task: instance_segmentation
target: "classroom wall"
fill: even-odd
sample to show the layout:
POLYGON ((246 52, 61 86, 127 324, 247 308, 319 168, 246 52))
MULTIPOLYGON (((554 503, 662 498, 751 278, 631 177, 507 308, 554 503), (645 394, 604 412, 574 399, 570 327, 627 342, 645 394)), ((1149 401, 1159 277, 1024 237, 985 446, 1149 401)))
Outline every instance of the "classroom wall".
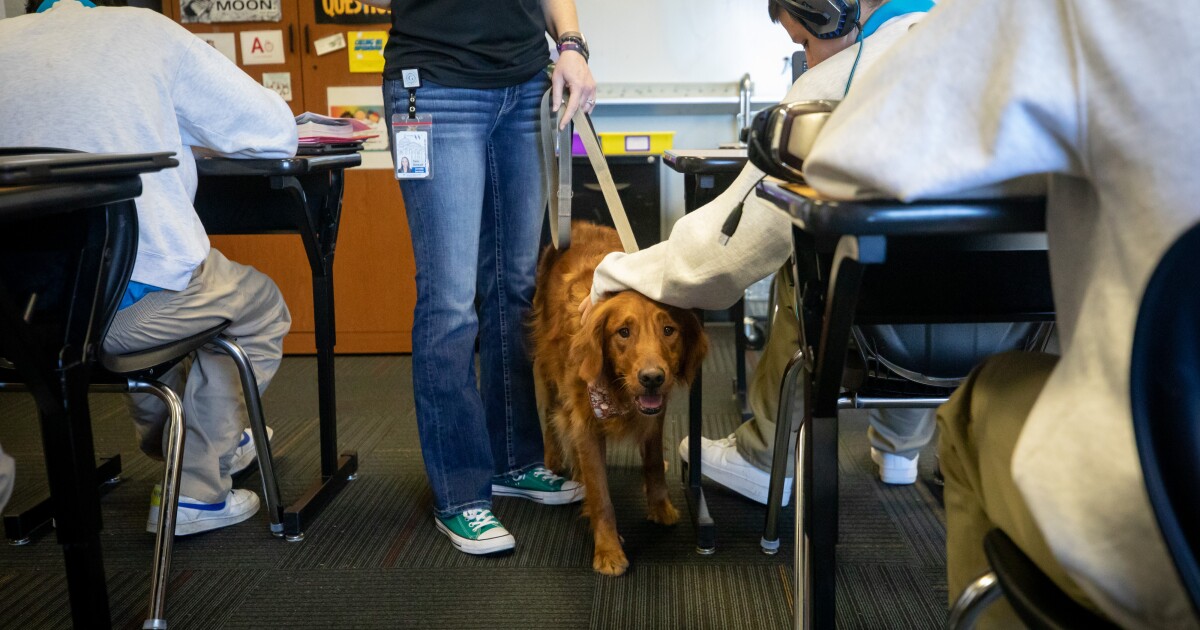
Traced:
MULTIPOLYGON (((703 96, 673 106, 624 104, 620 98, 602 98, 593 118, 599 131, 675 131, 675 148, 711 148, 737 140, 736 104, 727 98, 737 96, 736 84, 748 71, 754 84, 754 110, 781 100, 790 85, 791 67, 786 63, 797 48, 779 25, 770 22, 764 0, 576 0, 581 28, 588 38, 592 54, 590 65, 603 93, 613 85, 671 86, 671 95, 687 95, 689 83, 696 95, 711 95, 719 89, 714 84, 725 83, 725 103, 706 103, 703 96)), ((664 168, 663 235, 667 235, 675 220, 683 214, 683 176, 664 168)))

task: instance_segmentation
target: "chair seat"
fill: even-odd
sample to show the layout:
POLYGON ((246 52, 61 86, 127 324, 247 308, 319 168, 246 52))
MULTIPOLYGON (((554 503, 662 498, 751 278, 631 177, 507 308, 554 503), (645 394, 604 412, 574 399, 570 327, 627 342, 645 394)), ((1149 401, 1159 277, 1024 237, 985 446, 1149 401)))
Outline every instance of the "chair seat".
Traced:
POLYGON ((191 336, 158 346, 125 354, 111 354, 101 350, 99 364, 107 371, 117 375, 126 375, 143 372, 154 369, 152 375, 156 376, 175 364, 179 360, 209 343, 223 332, 232 323, 226 320, 216 326, 191 336))
POLYGON ((1021 619, 1033 630, 1085 629, 1090 630, 1114 629, 1118 627, 1080 604, 1067 595, 1001 530, 993 528, 984 538, 984 550, 1006 598, 1021 619))

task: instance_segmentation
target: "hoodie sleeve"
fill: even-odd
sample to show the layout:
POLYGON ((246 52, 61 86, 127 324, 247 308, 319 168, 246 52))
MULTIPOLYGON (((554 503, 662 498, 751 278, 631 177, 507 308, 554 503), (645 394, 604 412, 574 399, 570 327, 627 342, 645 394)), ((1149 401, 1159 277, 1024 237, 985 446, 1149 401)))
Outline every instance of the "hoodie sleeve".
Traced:
POLYGON ((189 33, 184 43, 186 48, 171 89, 183 141, 186 146, 203 147, 227 156, 251 158, 278 158, 294 156, 297 148, 297 128, 290 108, 278 94, 259 84, 215 49, 189 33))

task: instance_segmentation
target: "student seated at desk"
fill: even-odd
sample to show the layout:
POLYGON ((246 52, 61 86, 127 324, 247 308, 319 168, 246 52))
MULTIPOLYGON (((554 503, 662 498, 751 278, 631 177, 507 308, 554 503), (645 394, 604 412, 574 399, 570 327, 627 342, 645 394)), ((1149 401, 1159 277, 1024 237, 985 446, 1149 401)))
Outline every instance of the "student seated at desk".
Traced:
MULTIPOLYGON (((1200 103, 1195 74, 1200 65, 1200 13, 1180 5, 1098 0, 957 0, 941 3, 920 26, 920 36, 907 39, 857 81, 855 89, 828 120, 804 164, 807 181, 821 194, 838 199, 878 194, 906 201, 953 194, 1044 173, 1049 183, 1046 220, 1053 294, 1061 340, 1062 358, 1033 353, 1000 355, 982 365, 939 411, 941 465, 946 479, 948 584, 951 602, 988 567, 981 542, 989 528, 1001 528, 1064 592, 1127 628, 1194 628, 1199 626, 1151 510, 1133 433, 1130 393, 1131 352, 1139 303, 1152 272, 1171 242, 1200 219, 1200 128, 1195 119, 1200 103)), ((1000 601, 988 610, 995 627, 1020 627, 1006 603, 1000 601)))
MULTIPOLYGON (((733 304, 751 284, 781 267, 792 253, 791 225, 787 217, 761 202, 752 192, 765 173, 748 163, 735 181, 716 199, 677 221, 668 240, 634 254, 614 253, 606 257, 595 271, 591 296, 580 307, 585 310, 608 295, 630 288, 659 301, 681 307, 721 309, 733 304), (723 225, 732 210, 743 201, 745 206, 738 230, 725 246, 718 245, 723 225)), ((703 440, 702 469, 705 476, 762 504, 767 500, 780 386, 786 366, 799 344, 799 331, 792 308, 794 290, 778 277, 776 302, 781 312, 773 318, 767 346, 755 372, 748 397, 754 416, 724 440, 703 440)), ((803 11, 787 1, 768 0, 769 17, 783 26, 794 42, 803 45, 810 69, 795 82, 784 102, 823 99, 840 100, 849 88, 854 72, 862 72, 881 58, 917 24, 933 4, 925 0, 862 0, 860 19, 864 46, 855 46, 858 28, 836 39, 818 39, 794 13, 803 11)), ((883 482, 908 485, 916 480, 918 452, 931 440, 934 428, 933 410, 917 409, 870 410, 869 439, 883 482)), ((790 497, 792 461, 789 457, 784 502, 790 497)), ((678 446, 681 457, 687 461, 687 438, 678 446)))
MULTIPOLYGON (((225 334, 235 338, 249 357, 260 387, 266 389, 278 367, 291 318, 278 288, 265 274, 226 259, 210 242, 192 205, 198 181, 191 146, 205 147, 220 154, 247 157, 289 157, 297 150, 297 131, 291 111, 278 95, 255 82, 215 49, 159 13, 139 8, 96 6, 86 0, 46 0, 28 15, 0 20, 0 68, 4 69, 4 88, 0 92, 0 137, 6 145, 68 148, 92 152, 176 152, 180 167, 142 176, 143 192, 137 199, 139 242, 132 280, 104 343, 108 352, 125 353, 153 347, 207 330, 225 320, 232 322, 225 334)), ((255 454, 249 431, 243 431, 245 405, 236 366, 228 356, 200 349, 188 366, 181 364, 160 379, 181 395, 187 432, 176 534, 191 534, 241 522, 258 511, 259 497, 249 490, 232 490, 231 474, 250 465, 255 454)), ((142 450, 161 459, 166 408, 149 394, 129 397, 142 450)), ((158 520, 157 500, 153 500, 146 530, 154 533, 158 520)))

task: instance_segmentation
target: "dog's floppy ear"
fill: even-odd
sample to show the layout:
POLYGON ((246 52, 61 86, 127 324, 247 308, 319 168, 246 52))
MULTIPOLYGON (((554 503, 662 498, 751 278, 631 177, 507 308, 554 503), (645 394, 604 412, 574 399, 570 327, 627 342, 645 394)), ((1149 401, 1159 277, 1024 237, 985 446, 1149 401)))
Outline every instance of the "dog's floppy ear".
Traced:
POLYGON ((605 349, 605 328, 609 310, 606 300, 594 307, 587 321, 573 338, 568 353, 568 357, 571 363, 578 365, 578 372, 579 378, 590 385, 598 384, 604 375, 605 349))
POLYGON ((672 307, 672 316, 681 326, 683 349, 678 370, 679 379, 690 386, 699 371, 708 350, 708 338, 700 320, 692 310, 672 307))

